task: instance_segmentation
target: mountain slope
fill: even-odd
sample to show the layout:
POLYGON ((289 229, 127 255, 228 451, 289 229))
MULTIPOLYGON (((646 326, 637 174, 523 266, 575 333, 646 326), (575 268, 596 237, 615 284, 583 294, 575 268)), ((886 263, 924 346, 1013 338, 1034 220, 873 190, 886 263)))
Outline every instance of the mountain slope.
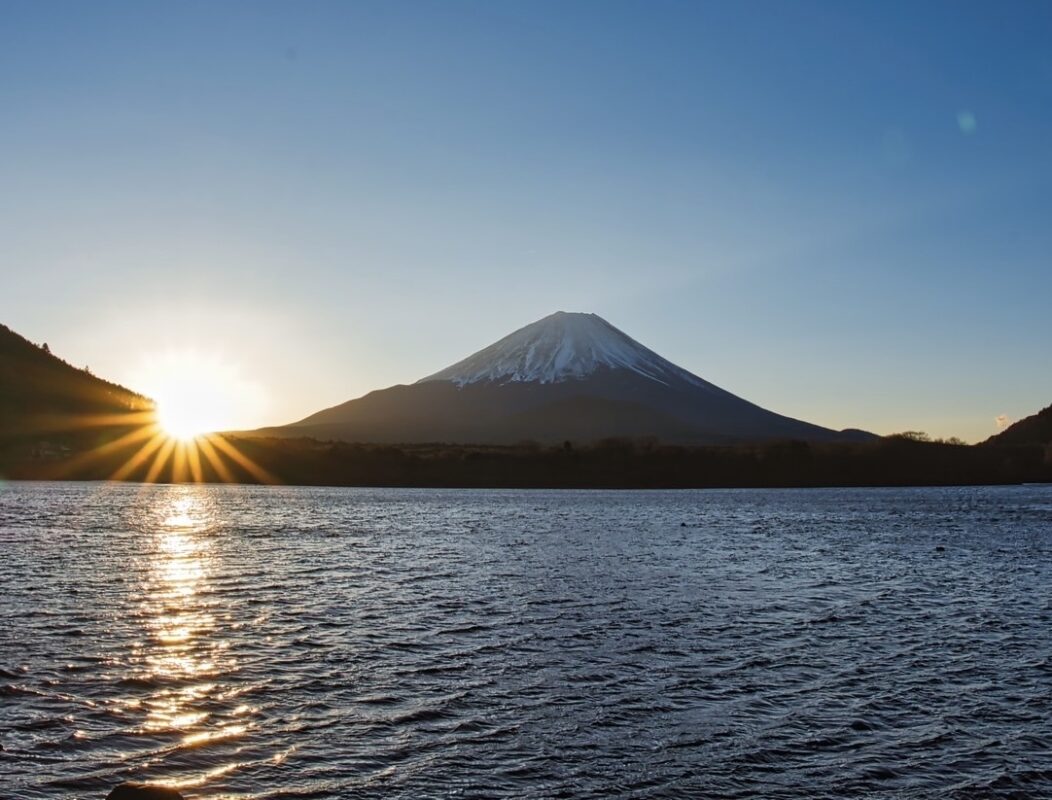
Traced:
POLYGON ((54 430, 57 422, 97 415, 118 414, 149 409, 152 405, 149 400, 121 386, 100 379, 85 370, 76 368, 55 356, 44 346, 35 345, 5 326, 0 325, 0 437, 24 437, 54 430))
POLYGON ((989 438, 984 444, 1016 445, 1039 444, 1052 444, 1052 404, 1037 413, 1016 422, 1000 433, 989 438))
POLYGON ((558 312, 518 330, 465 359, 414 384, 391 387, 316 413, 292 425, 258 431, 264 435, 393 443, 438 442, 508 444, 524 440, 551 441, 653 436, 663 440, 688 443, 724 443, 784 438, 824 440, 869 438, 867 434, 838 432, 770 412, 744 400, 671 363, 595 315, 558 312))

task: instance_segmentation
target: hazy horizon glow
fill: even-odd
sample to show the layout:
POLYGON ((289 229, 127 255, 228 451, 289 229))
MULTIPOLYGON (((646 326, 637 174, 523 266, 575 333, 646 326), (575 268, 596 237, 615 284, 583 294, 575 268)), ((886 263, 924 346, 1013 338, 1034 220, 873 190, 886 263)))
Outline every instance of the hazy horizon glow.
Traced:
POLYGON ((0 199, 0 321, 74 363, 140 391, 144 366, 170 353, 195 353, 220 367, 229 395, 246 399, 229 427, 286 423, 380 387, 417 380, 556 310, 593 311, 661 355, 729 391, 773 410, 833 428, 860 427, 882 433, 911 429, 978 440, 1052 402, 1047 343, 1052 337, 1052 51, 1052 7, 1023 2, 977 7, 954 3, 392 2, 70 2, 7 0, 0 10, 7 41, 0 55, 0 169, 6 188, 0 199))

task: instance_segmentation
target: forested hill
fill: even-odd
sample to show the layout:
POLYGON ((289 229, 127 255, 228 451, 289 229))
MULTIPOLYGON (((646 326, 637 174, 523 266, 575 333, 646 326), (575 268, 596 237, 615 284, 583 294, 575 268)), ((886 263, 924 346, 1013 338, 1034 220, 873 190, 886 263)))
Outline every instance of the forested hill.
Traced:
POLYGON ((84 369, 77 368, 50 353, 47 345, 36 345, 0 323, 0 436, 24 436, 34 432, 42 420, 104 414, 115 414, 146 410, 152 407, 151 401, 119 385, 100 379, 84 369))

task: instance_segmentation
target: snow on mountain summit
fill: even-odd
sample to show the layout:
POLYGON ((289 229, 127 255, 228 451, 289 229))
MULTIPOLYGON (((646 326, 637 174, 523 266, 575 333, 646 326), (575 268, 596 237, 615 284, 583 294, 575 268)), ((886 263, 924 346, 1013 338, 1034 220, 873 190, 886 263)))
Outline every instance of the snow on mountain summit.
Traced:
POLYGON ((571 313, 559 311, 514 332, 463 360, 417 382, 446 381, 462 386, 482 382, 503 384, 535 382, 544 384, 583 379, 602 369, 627 369, 664 385, 677 380, 708 388, 715 387, 663 358, 634 340, 597 315, 588 313, 571 313))

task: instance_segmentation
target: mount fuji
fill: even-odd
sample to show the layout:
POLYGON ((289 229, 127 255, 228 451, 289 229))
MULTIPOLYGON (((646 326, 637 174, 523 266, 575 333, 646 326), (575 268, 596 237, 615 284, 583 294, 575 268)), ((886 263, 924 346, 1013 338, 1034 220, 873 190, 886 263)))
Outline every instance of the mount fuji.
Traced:
POLYGON ((613 437, 656 437, 663 441, 690 444, 730 443, 790 438, 823 441, 872 438, 868 433, 852 430, 839 432, 768 411, 718 387, 661 357, 595 314, 557 312, 516 331, 472 355, 413 384, 392 386, 319 412, 293 424, 254 432, 258 435, 383 443, 513 444, 521 441, 556 442, 567 440, 584 442, 613 437))

